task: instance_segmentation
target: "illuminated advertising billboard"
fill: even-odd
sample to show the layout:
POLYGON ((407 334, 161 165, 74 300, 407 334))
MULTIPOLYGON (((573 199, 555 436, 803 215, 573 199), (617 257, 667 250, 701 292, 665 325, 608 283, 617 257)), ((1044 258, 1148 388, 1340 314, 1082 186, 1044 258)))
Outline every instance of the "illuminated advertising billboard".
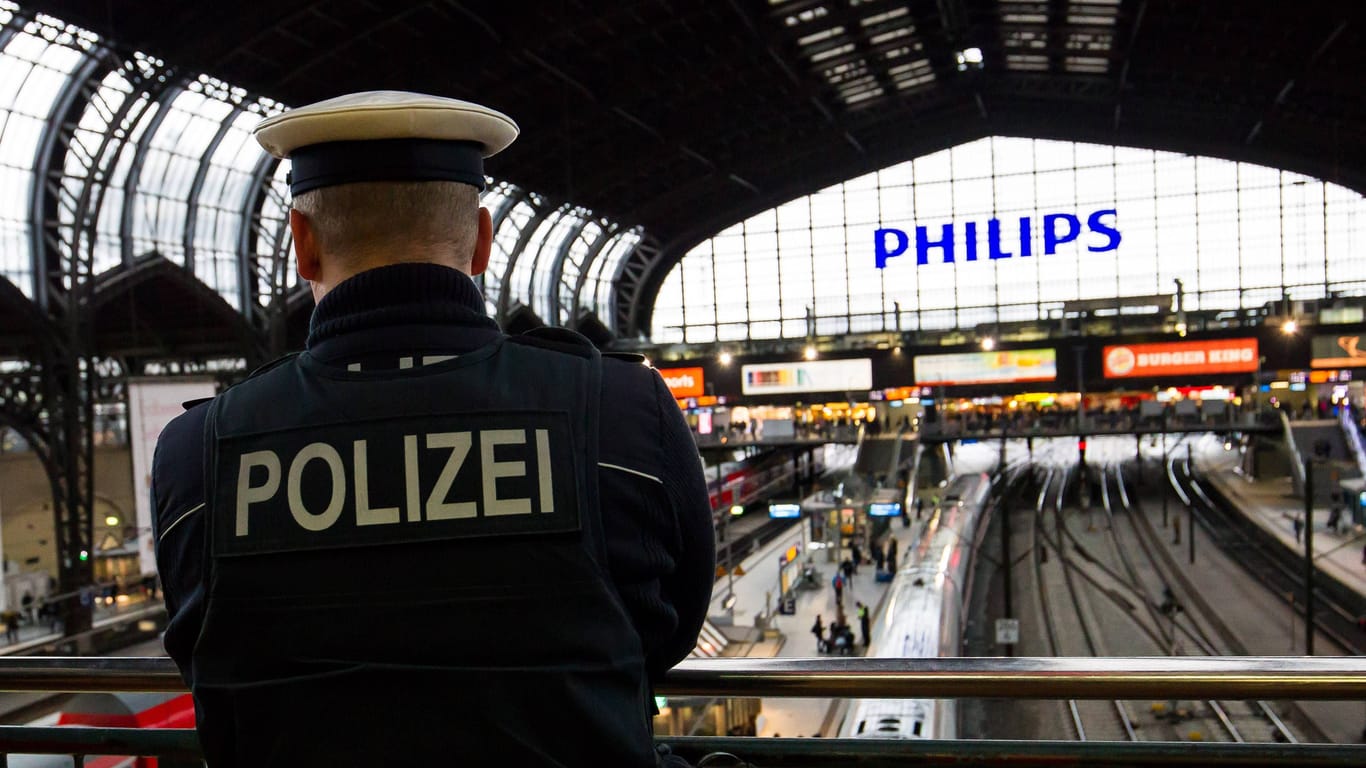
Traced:
POLYGON ((1366 351, 1358 348, 1361 341, 1361 335, 1346 335, 1340 336, 1316 335, 1311 339, 1312 351, 1311 368, 1349 368, 1366 367, 1366 351))
POLYGON ((1106 346, 1103 351, 1104 372, 1105 378, 1119 378, 1228 373, 1250 373, 1257 370, 1259 350, 1257 338, 1230 339, 1106 346))
POLYGON ((691 398, 702 397, 705 393, 703 368, 699 367, 691 367, 687 368, 657 369, 675 398, 691 398))
POLYGON ((875 502, 868 505, 868 515, 872 517, 895 517, 901 515, 901 504, 898 502, 875 502))
POLYGON ((127 392, 130 427, 129 431, 136 520, 124 521, 130 528, 135 521, 138 535, 139 572, 146 574, 156 573, 156 564, 152 529, 151 486, 151 472, 154 450, 160 434, 167 424, 185 410, 182 404, 188 401, 213 396, 217 390, 213 381, 175 381, 142 379, 128 382, 127 392))
POLYGON ((872 389, 872 360, 867 358, 858 359, 817 361, 765 364, 749 364, 742 366, 742 393, 746 395, 851 391, 866 391, 872 389))
POLYGON ((801 513, 800 505, 795 503, 774 503, 769 505, 769 517, 776 519, 786 519, 799 518, 801 513))
POLYGON ((1013 350, 918 356, 913 360, 915 380, 919 386, 1050 381, 1056 380, 1056 351, 1051 348, 1041 349, 1013 350))

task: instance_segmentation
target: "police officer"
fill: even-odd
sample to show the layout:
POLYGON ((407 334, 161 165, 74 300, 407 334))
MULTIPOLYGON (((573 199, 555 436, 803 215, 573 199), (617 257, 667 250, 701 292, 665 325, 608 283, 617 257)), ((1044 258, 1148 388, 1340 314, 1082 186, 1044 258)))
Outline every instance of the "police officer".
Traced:
POLYGON ((477 205, 485 158, 508 146, 519 130, 508 117, 476 104, 404 92, 369 92, 332 99, 264 120, 255 134, 267 151, 291 161, 291 223, 298 269, 317 299, 305 352, 276 361, 207 403, 194 404, 163 431, 152 470, 158 562, 171 618, 164 643, 193 691, 200 739, 210 766, 362 766, 416 764, 556 766, 657 764, 650 735, 651 683, 692 650, 709 600, 715 566, 710 511, 700 461, 685 421, 660 376, 640 361, 606 357, 568 330, 508 338, 495 325, 473 280, 490 260, 491 215, 477 205))

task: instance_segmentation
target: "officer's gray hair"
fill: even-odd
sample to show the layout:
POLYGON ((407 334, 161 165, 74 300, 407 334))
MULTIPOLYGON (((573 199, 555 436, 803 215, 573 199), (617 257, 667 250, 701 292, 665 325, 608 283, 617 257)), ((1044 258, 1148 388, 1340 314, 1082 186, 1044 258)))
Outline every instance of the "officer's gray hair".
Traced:
POLYGON ((470 185, 446 181, 423 182, 365 182, 326 187, 305 192, 294 199, 293 205, 310 220, 321 252, 340 259, 373 258, 396 262, 426 260, 432 253, 449 253, 456 258, 458 267, 467 269, 478 231, 478 191, 470 185))

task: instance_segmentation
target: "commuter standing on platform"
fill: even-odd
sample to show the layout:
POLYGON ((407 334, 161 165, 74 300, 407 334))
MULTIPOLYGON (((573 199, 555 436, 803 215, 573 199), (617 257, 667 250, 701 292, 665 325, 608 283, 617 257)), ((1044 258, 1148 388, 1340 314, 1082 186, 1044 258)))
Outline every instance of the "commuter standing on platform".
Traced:
POLYGON ((862 644, 866 650, 868 648, 870 637, 870 618, 867 606, 861 602, 856 602, 856 616, 860 624, 860 628, 862 637, 862 644))
POLYGON ((898 547, 898 541, 893 535, 888 543, 887 562, 887 571, 890 573, 895 573, 897 569, 898 547))
POLYGON ((20 616, 19 612, 12 609, 7 609, 0 614, 0 622, 3 622, 5 626, 6 642, 10 644, 17 643, 20 638, 19 634, 20 616))
POLYGON ((490 319, 475 281, 489 261, 493 236, 490 214, 477 203, 485 181, 483 159, 510 145, 519 130, 507 116, 475 104, 399 91, 348 95, 269 118, 256 129, 262 146, 292 163, 290 224, 298 269, 317 299, 305 351, 270 364, 211 401, 192 405, 162 432, 153 464, 153 491, 158 563, 171 620, 163 642, 194 694, 199 735, 210 768, 397 765, 636 766, 677 765, 654 749, 651 736, 652 684, 694 648, 714 579, 713 529, 701 463, 683 416, 659 374, 636 358, 602 356, 585 338, 561 328, 510 338, 490 319))
POLYGON ((811 628, 811 632, 816 638, 818 651, 820 651, 825 640, 825 627, 821 615, 818 614, 811 628))
POLYGON ((845 580, 842 573, 837 572, 831 581, 835 592, 837 606, 842 607, 843 592, 845 585, 845 580))

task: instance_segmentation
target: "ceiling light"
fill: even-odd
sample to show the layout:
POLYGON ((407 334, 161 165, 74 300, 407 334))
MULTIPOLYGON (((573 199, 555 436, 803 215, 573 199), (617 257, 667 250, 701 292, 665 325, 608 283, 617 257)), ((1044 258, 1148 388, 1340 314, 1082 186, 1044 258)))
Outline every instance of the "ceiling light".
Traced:
POLYGON ((1285 321, 1281 327, 1282 333, 1286 335, 1294 335, 1298 329, 1298 325, 1296 321, 1291 319, 1285 321))
POLYGON ((993 337, 987 337, 982 339, 980 343, 982 350, 987 351, 992 351, 995 347, 996 343, 993 337))
POLYGON ((729 366, 733 360, 732 355, 728 352, 721 352, 718 357, 718 361, 721 366, 729 366))
POLYGON ((816 348, 812 345, 805 346, 804 354, 804 358, 809 361, 815 360, 818 354, 816 348))

